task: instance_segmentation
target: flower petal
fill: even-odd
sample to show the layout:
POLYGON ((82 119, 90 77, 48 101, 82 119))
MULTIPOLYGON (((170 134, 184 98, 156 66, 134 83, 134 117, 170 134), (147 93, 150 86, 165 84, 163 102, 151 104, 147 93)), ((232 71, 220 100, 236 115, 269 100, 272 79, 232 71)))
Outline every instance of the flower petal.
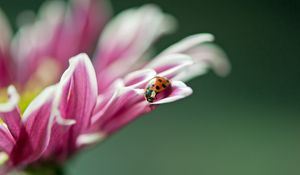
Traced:
POLYGON ((13 148, 15 141, 14 139, 6 127, 2 124, 1 126, 0 124, 0 151, 3 151, 7 153, 10 153, 13 148))
MULTIPOLYGON (((59 83, 53 106, 59 113, 62 119, 73 120, 77 123, 70 127, 68 134, 58 134, 58 138, 53 138, 51 142, 55 145, 52 149, 47 151, 55 151, 56 147, 62 146, 64 148, 56 148, 65 150, 66 154, 71 152, 76 150, 77 146, 76 141, 78 136, 83 132, 89 127, 91 123, 91 119, 94 108, 97 101, 97 97, 98 93, 97 84, 95 72, 92 64, 89 58, 86 54, 80 54, 70 59, 70 65, 63 75, 59 83), (62 138, 68 140, 68 144, 63 143, 59 144, 63 141, 62 138)), ((55 130, 61 130, 64 128, 57 126, 55 130)), ((68 155, 61 155, 64 156, 68 155)))
POLYGON ((8 91, 9 98, 8 102, 4 104, 0 104, 0 118, 4 121, 13 137, 16 139, 18 138, 20 132, 21 126, 21 116, 18 108, 19 96, 14 86, 9 86, 8 91))
POLYGON ((189 55, 195 59, 196 64, 206 64, 212 67, 216 74, 217 74, 220 76, 225 76, 229 74, 231 67, 227 57, 223 50, 216 45, 206 43, 208 44, 202 44, 202 45, 189 50, 187 53, 189 55))
POLYGON ((89 145, 99 142, 104 139, 106 138, 105 134, 98 132, 95 133, 83 134, 82 134, 77 138, 77 142, 76 143, 78 147, 85 145, 89 145))
MULTIPOLYGON (((74 54, 78 53, 83 52, 87 52, 91 51, 96 43, 99 36, 99 34, 107 20, 108 16, 110 16, 111 10, 109 6, 105 0, 73 0, 71 8, 68 12, 66 16, 66 20, 62 35, 61 41, 66 42, 68 39, 70 42, 68 47, 74 47, 74 40, 78 42, 78 47, 75 53, 71 55, 65 56, 68 58, 74 54)), ((64 48, 58 48, 63 52, 64 48)), ((62 47, 66 45, 63 42, 62 47)))
POLYGON ((55 121, 55 116, 51 115, 52 104, 55 92, 56 86, 50 86, 40 93, 30 104, 26 109, 23 116, 24 130, 21 132, 25 132, 28 134, 21 134, 15 147, 15 152, 12 152, 13 156, 18 157, 17 160, 21 162, 21 156, 23 159, 22 161, 31 161, 35 160, 40 157, 43 152, 46 148, 48 146, 51 135, 51 129, 55 121), (24 157, 20 155, 16 155, 21 151, 28 154, 23 154, 24 157), (19 149, 19 151, 16 150, 19 149))
POLYGON ((56 55, 54 55, 57 45, 57 36, 61 29, 61 25, 63 21, 65 13, 64 14, 65 4, 61 1, 49 1, 43 5, 39 12, 37 20, 32 24, 28 24, 20 27, 12 41, 11 52, 17 67, 16 69, 17 73, 17 80, 20 85, 25 84, 31 77, 35 72, 39 65, 43 63, 44 59, 54 59, 56 55), (43 42, 39 42, 41 38, 43 38, 43 42))
POLYGON ((230 65, 226 56, 226 55, 220 48, 213 44, 208 44, 214 39, 213 35, 209 34, 197 34, 188 37, 171 46, 164 51, 155 58, 154 61, 158 59, 163 56, 171 54, 178 53, 189 55, 193 58, 194 64, 190 66, 173 79, 186 81, 194 77, 198 76, 207 72, 208 68, 212 67, 215 72, 220 76, 224 76, 228 74, 230 70, 230 65))
POLYGON ((130 73, 125 76, 123 80, 124 80, 125 86, 132 88, 136 88, 145 84, 154 77, 156 76, 156 72, 152 69, 140 69, 142 70, 135 71, 130 73))
POLYGON ((13 64, 9 53, 9 48, 11 36, 11 29, 7 19, 0 7, 0 78, 0 89, 4 87, 6 87, 11 83, 13 75, 12 68, 13 64))
MULTIPOLYGON (((35 23, 21 27, 13 42, 12 52, 16 58, 19 72, 18 75, 18 80, 21 85, 30 80, 40 65, 44 63, 44 60, 50 60, 56 63, 56 67, 58 68, 55 79, 56 80, 60 77, 58 77, 68 65, 69 58, 81 52, 90 52, 95 44, 99 34, 108 16, 108 11, 104 2, 105 1, 89 0, 74 0, 70 6, 66 6, 62 1, 50 1, 45 3, 39 11, 38 17, 35 23), (43 42, 40 42, 40 38, 43 38, 43 42), (25 63, 28 66, 24 66, 25 63)), ((48 74, 52 76, 53 72, 48 74)))
POLYGON ((108 99, 103 101, 103 103, 95 114, 93 118, 93 125, 90 132, 94 132, 97 131, 108 135, 117 130, 135 118, 148 111, 149 105, 144 105, 146 104, 143 95, 137 94, 134 89, 128 89, 125 87, 120 87, 120 90, 116 89, 115 93, 108 99), (119 92, 123 92, 120 95, 119 92), (125 88, 127 90, 122 90, 125 88), (142 104, 139 103, 144 103, 142 104))
POLYGON ((7 47, 10 42, 12 30, 11 31, 11 27, 6 16, 2 10, 1 8, 0 10, 0 50, 7 47))
POLYGON ((117 131, 128 124, 129 123, 136 119, 140 116, 152 110, 147 101, 141 101, 137 103, 133 103, 130 107, 128 106, 122 110, 121 110, 112 117, 111 120, 103 125, 102 124, 101 130, 109 135, 117 131))
POLYGON ((177 53, 184 53, 190 49, 200 44, 207 42, 211 42, 214 40, 214 36, 212 34, 206 33, 202 33, 204 34, 198 34, 192 35, 188 37, 187 37, 175 44, 164 50, 160 55, 172 54, 177 53))
POLYGON ((181 72, 184 68, 193 64, 193 61, 191 57, 187 55, 181 54, 172 54, 168 55, 164 55, 153 60, 144 67, 147 68, 153 69, 161 76, 169 78, 172 78, 181 72))
POLYGON ((18 93, 17 92, 16 88, 13 86, 9 86, 8 88, 8 92, 9 98, 8 102, 4 103, 5 104, 0 104, 0 112, 9 112, 13 110, 18 104, 20 98, 18 93))
POLYGON ((127 10, 121 13, 111 22, 107 26, 104 30, 102 35, 99 41, 98 50, 95 56, 98 80, 103 83, 99 86, 102 89, 107 88, 107 84, 119 77, 132 69, 133 62, 136 66, 138 60, 142 58, 150 48, 154 41, 156 41, 158 37, 173 30, 174 26, 174 19, 170 16, 163 13, 156 5, 145 5, 140 8, 127 10), (111 77, 103 82, 104 77, 111 77))
POLYGON ((173 102, 179 100, 188 96, 192 94, 192 89, 182 82, 180 81, 173 81, 172 84, 172 90, 169 96, 156 101, 150 104, 161 104, 173 102))

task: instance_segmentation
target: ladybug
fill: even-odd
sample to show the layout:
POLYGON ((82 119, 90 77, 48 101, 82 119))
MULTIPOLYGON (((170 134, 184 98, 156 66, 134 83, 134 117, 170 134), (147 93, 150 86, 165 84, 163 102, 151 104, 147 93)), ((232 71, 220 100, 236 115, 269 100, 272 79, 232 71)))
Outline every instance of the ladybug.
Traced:
POLYGON ((171 86, 171 82, 167 78, 158 76, 156 76, 150 80, 146 86, 144 95, 146 100, 151 103, 155 100, 156 96, 156 95, 165 90, 169 87, 171 86))

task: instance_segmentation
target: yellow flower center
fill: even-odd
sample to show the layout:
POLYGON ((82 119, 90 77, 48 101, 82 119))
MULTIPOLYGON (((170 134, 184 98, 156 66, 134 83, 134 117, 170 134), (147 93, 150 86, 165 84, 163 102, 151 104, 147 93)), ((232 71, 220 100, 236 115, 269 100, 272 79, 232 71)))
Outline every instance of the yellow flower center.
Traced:
MULTIPOLYGON (((25 87, 19 88, 18 87, 20 86, 16 85, 15 86, 18 90, 20 97, 19 103, 19 107, 21 114, 23 114, 25 110, 31 102, 43 89, 44 88, 51 84, 54 84, 59 76, 61 68, 57 61, 55 59, 51 58, 44 58, 42 62, 38 67, 36 71, 32 75, 29 80, 26 84, 25 87)), ((0 89, 0 103, 4 103, 8 101, 9 99, 8 100, 7 88, 2 88, 4 89, 0 89)), ((0 124, 4 123, 3 122, 0 118, 0 124)))
MULTIPOLYGON (((36 88, 27 89, 19 94, 20 96, 19 105, 18 103, 21 113, 23 113, 33 99, 41 92, 41 88, 34 87, 36 88)), ((8 100, 8 95, 6 91, 8 90, 4 89, 0 89, 0 103, 6 103, 8 100)))
MULTIPOLYGON (((20 96, 19 106, 21 113, 23 113, 30 103, 42 90, 44 88, 51 84, 54 84, 59 76, 60 72, 59 74, 61 68, 58 62, 53 58, 47 58, 49 57, 41 59, 43 60, 39 65, 36 71, 32 75, 25 87, 21 88, 19 88, 18 92, 20 96)), ((5 87, 4 89, 0 89, 0 103, 4 103, 7 102, 8 98, 7 90, 5 87)), ((16 87, 18 87, 17 84, 16 87)))
POLYGON ((23 113, 30 103, 41 91, 42 90, 38 88, 34 88, 36 89, 27 90, 22 93, 21 92, 19 104, 20 112, 23 113))
POLYGON ((0 89, 0 103, 4 103, 8 100, 7 96, 6 89, 0 89))

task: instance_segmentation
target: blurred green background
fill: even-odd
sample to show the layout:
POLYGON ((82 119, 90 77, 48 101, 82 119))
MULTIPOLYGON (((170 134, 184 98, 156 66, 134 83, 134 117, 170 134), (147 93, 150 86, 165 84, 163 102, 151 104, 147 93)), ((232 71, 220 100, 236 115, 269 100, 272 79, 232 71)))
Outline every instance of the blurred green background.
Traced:
MULTIPOLYGON (((216 42, 227 52, 233 67, 232 73, 226 78, 220 78, 211 73, 187 83, 194 88, 194 94, 187 99, 174 103, 161 106, 158 110, 139 119, 105 142, 93 148, 82 153, 78 157, 68 164, 68 171, 70 175, 92 174, 111 175, 200 175, 300 175, 300 22, 300 2, 296 0, 232 1, 214 0, 114 0, 111 2, 115 13, 133 6, 139 6, 146 3, 154 3, 160 5, 165 11, 174 15, 179 20, 179 28, 176 34, 164 38, 156 46, 160 50, 188 35, 201 32, 210 32, 216 36, 216 42)), ((27 9, 37 10, 43 0, 0 0, 0 6, 8 15, 12 21, 20 11, 27 9)))

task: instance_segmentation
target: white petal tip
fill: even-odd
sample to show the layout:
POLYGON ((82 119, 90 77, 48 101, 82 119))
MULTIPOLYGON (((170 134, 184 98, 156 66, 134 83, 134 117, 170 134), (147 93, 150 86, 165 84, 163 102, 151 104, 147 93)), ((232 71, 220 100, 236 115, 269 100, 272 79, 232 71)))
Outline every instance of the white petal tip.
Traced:
POLYGON ((85 134, 83 134, 78 137, 76 142, 77 146, 80 146, 93 144, 101 141, 105 139, 106 137, 107 136, 103 133, 99 133, 101 132, 97 133, 85 134))
POLYGON ((0 112, 9 112, 13 110, 18 104, 20 98, 15 87, 11 85, 11 86, 8 87, 7 91, 9 96, 9 100, 5 103, 0 104, 0 112))
POLYGON ((60 111, 57 111, 53 114, 55 114, 57 123, 61 125, 68 126, 70 126, 76 124, 76 121, 72 119, 68 119, 62 118, 59 112, 60 111))
POLYGON ((176 101, 184 98, 192 94, 193 92, 193 90, 184 83, 180 81, 174 81, 173 80, 172 85, 174 89, 175 93, 173 93, 168 97, 162 99, 152 103, 150 103, 154 105, 168 103, 176 101))

